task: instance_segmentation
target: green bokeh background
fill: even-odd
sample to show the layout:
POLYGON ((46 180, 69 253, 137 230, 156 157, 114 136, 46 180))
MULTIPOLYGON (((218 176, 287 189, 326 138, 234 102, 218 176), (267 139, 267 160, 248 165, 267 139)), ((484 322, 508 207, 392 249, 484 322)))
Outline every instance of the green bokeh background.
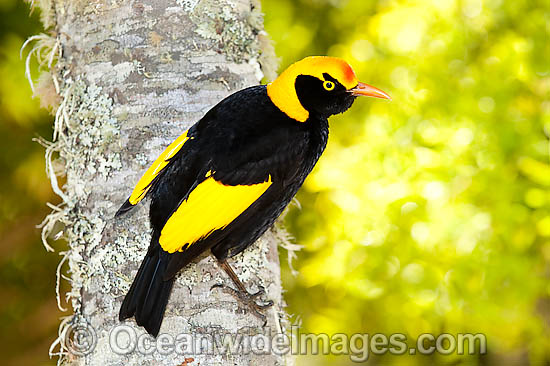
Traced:
MULTIPOLYGON (((302 209, 292 208, 285 221, 296 242, 304 247, 292 264, 299 274, 292 276, 284 250, 281 254, 286 299, 294 320, 302 323, 303 331, 333 333, 405 333, 412 343, 420 333, 485 333, 488 339, 487 356, 373 356, 368 361, 373 364, 425 365, 550 365, 550 3, 546 1, 463 0, 411 1, 262 0, 266 26, 281 60, 281 69, 308 55, 324 54, 342 57, 352 64, 359 78, 392 94, 393 102, 361 98, 347 114, 331 118, 331 135, 326 152, 298 195, 302 209)), ((36 15, 28 18, 28 6, 21 2, 2 0, 0 7, 0 110, 1 116, 0 245, 0 345, 5 364, 54 364, 47 357, 47 348, 56 335, 58 318, 63 315, 55 306, 54 288, 57 254, 45 253, 35 227, 48 211, 43 202, 57 202, 44 173, 43 148, 30 140, 35 134, 50 138, 52 118, 32 99, 18 51, 26 38, 41 31, 36 15)), ((300 356, 298 365, 349 364, 348 356, 300 356)))

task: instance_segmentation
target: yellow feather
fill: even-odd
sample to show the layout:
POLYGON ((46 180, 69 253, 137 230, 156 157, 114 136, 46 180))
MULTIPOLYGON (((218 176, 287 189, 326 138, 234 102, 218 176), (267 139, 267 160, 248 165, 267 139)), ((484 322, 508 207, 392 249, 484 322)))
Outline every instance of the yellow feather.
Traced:
POLYGON ((182 247, 186 244, 192 244, 198 240, 205 237, 215 230, 222 229, 232 222, 261 196, 269 187, 272 183, 270 175, 266 182, 250 185, 239 185, 235 186, 225 185, 215 180, 212 176, 207 174, 208 178, 196 187, 190 194, 187 200, 182 202, 180 206, 168 220, 162 230, 159 242, 164 251, 171 253, 178 251, 183 251, 182 247))
POLYGON ((157 158, 140 179, 134 189, 128 201, 133 205, 134 205, 141 201, 149 189, 149 185, 152 181, 167 164, 169 159, 175 155, 189 138, 186 131, 167 147, 161 155, 157 158))

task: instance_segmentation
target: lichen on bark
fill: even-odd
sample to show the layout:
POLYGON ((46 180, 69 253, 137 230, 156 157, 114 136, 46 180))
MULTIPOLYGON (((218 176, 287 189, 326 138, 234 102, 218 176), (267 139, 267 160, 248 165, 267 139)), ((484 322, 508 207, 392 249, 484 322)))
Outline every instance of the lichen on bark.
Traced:
MULTIPOLYGON (((280 355, 224 352, 217 354, 116 354, 109 342, 110 331, 118 324, 118 309, 149 243, 150 235, 145 204, 122 220, 113 220, 114 212, 130 193, 133 185, 147 167, 165 147, 216 103, 228 94, 244 87, 257 84, 265 73, 272 80, 276 63, 271 46, 263 30, 260 7, 256 0, 148 1, 36 1, 43 10, 51 32, 41 40, 56 46, 37 48, 45 52, 54 49, 56 62, 48 62, 47 69, 58 96, 53 143, 41 141, 46 147, 47 167, 54 189, 64 200, 43 223, 44 235, 64 236, 68 243, 57 279, 68 277, 71 289, 66 295, 75 314, 63 320, 58 340, 51 346, 51 355, 61 355, 60 362, 96 365, 149 364, 178 365, 190 357, 198 364, 284 364, 292 361, 280 355), (95 336, 95 347, 87 353, 76 352, 67 341, 82 321, 93 328, 95 336), (57 178, 66 174, 66 182, 61 188, 57 178)), ((284 330, 286 320, 280 280, 276 234, 268 232, 264 237, 232 261, 241 278, 254 290, 262 284, 276 305, 269 310, 267 327, 234 298, 223 292, 210 290, 213 284, 229 282, 210 256, 203 256, 179 273, 160 333, 174 334, 192 334, 214 328, 223 333, 276 333, 284 330)), ((132 321, 126 324, 139 333, 143 331, 132 321)), ((59 298, 60 308, 66 306, 59 298)))

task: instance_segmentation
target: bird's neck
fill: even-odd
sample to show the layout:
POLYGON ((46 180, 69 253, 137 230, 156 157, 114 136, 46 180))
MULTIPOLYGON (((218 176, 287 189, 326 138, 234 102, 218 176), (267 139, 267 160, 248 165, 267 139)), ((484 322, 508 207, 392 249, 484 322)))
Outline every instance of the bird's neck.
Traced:
POLYGON ((329 131, 328 122, 327 118, 315 115, 312 114, 304 124, 308 129, 310 133, 310 155, 314 160, 310 162, 312 169, 323 152, 324 151, 328 141, 329 131))
POLYGON ((297 121, 302 122, 307 121, 310 116, 309 112, 303 107, 298 98, 294 85, 293 75, 283 74, 273 82, 267 85, 267 95, 275 106, 289 117, 297 121))

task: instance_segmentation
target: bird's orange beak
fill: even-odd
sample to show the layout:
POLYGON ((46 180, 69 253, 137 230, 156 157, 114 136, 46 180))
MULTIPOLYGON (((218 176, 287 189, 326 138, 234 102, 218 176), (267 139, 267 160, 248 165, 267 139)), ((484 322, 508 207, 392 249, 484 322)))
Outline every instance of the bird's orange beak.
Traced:
POLYGON ((386 99, 390 100, 392 99, 388 94, 381 90, 377 88, 367 84, 361 82, 360 81, 356 87, 349 90, 347 91, 351 92, 353 96, 367 96, 386 99))

